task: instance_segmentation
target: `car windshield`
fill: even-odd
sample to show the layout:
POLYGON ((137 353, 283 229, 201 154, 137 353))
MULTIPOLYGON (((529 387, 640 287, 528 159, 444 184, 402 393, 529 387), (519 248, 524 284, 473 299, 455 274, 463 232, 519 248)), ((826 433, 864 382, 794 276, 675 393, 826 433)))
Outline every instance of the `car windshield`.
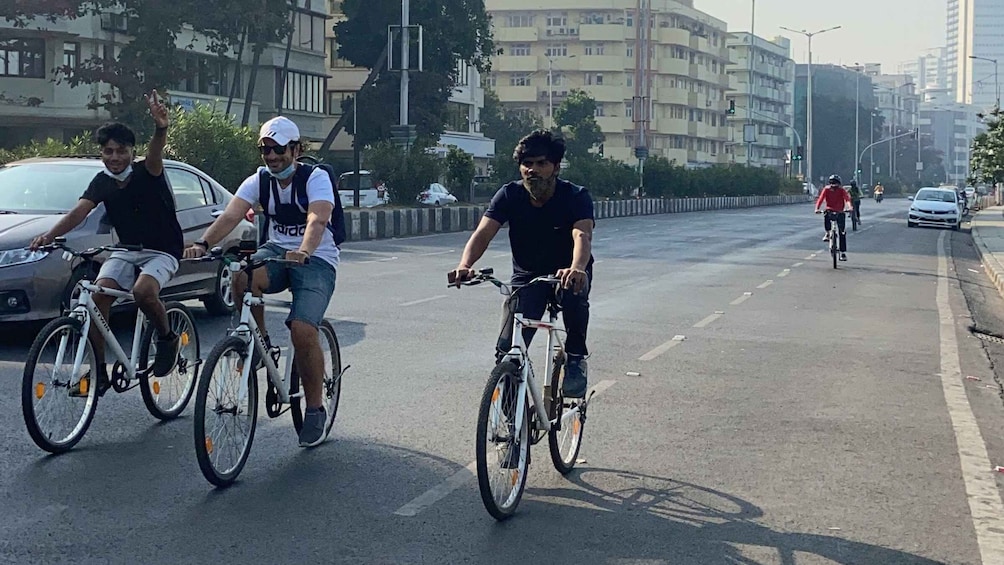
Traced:
MULTIPOLYGON (((339 177, 338 186, 338 190, 354 190, 355 174, 353 173, 347 173, 339 177)), ((360 174, 360 189, 363 190, 376 188, 371 175, 363 173, 364 174, 360 174)))
POLYGON ((921 190, 916 195, 915 200, 922 201, 936 201, 953 203, 957 202, 957 197, 953 192, 940 190, 921 190))
POLYGON ((98 169, 91 165, 80 163, 67 163, 39 162, 0 166, 0 211, 7 213, 31 213, 54 214, 67 212, 73 208, 94 177, 98 169))

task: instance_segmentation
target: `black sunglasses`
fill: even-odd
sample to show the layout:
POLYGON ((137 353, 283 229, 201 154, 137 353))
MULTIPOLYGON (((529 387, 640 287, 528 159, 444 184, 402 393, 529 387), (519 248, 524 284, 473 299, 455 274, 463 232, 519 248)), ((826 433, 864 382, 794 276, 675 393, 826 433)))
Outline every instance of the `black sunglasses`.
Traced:
POLYGON ((264 157, 270 153, 274 153, 277 155, 285 155, 288 149, 292 144, 291 142, 290 144, 278 146, 260 145, 259 150, 264 157))

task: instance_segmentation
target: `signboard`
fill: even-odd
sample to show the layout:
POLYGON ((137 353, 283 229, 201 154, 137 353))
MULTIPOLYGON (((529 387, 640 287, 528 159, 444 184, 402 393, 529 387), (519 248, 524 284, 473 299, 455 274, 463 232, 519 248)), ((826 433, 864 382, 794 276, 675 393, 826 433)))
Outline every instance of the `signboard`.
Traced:
POLYGON ((756 143, 756 134, 757 126, 754 124, 746 124, 743 131, 744 139, 744 143, 756 143))

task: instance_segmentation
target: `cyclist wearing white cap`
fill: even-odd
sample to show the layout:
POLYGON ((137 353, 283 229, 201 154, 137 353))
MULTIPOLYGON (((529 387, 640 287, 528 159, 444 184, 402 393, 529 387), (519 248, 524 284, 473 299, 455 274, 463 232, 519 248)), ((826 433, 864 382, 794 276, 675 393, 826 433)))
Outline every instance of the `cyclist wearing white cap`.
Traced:
MULTIPOLYGON (((255 271, 251 286, 254 296, 290 290, 292 296, 292 307, 286 323, 290 330, 297 371, 301 378, 307 406, 299 442, 301 447, 313 447, 323 442, 331 426, 322 401, 323 359, 317 330, 334 290, 339 256, 331 221, 335 203, 334 189, 328 173, 322 169, 296 162, 302 151, 298 127, 290 120, 280 116, 267 121, 261 126, 258 144, 265 165, 243 182, 224 212, 207 230, 202 238, 183 252, 186 258, 200 257, 234 228, 252 206, 260 203, 269 222, 268 240, 255 254, 255 259, 281 257, 301 264, 294 267, 271 263, 255 271)), ((234 297, 245 293, 247 281, 239 274, 234 280, 234 297)), ((263 307, 254 307, 252 312, 260 328, 265 329, 263 307)))

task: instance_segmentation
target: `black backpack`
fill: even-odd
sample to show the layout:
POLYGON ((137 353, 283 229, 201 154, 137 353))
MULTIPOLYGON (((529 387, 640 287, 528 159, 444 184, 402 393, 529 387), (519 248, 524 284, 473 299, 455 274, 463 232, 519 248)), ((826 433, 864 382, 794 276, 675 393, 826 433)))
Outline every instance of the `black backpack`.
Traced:
MULTIPOLYGON (((324 170, 328 175, 332 185, 334 197, 334 207, 327 227, 333 237, 335 244, 339 246, 346 240, 346 233, 344 213, 337 187, 337 177, 332 167, 327 164, 308 165, 300 163, 293 178, 292 185, 295 202, 304 210, 308 209, 309 201, 306 189, 306 185, 315 167, 324 170)), ((259 203, 262 208, 265 219, 259 239, 259 245, 264 244, 268 238, 270 218, 268 211, 268 206, 271 193, 270 187, 273 179, 264 167, 259 174, 259 203)))

